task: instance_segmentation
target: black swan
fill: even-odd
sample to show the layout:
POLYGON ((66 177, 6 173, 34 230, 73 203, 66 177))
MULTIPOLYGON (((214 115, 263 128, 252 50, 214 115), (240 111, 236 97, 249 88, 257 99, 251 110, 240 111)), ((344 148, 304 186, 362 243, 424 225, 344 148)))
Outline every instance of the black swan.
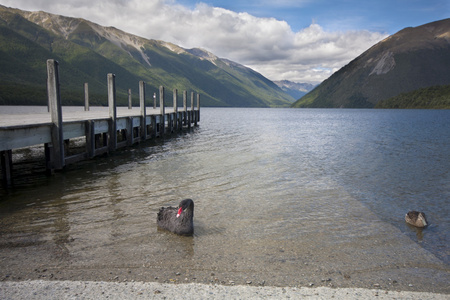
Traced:
POLYGON ((172 207, 171 206, 166 208, 164 207, 161 208, 157 215, 157 225, 161 228, 165 229, 179 235, 193 235, 194 229, 193 223, 194 209, 194 204, 193 200, 189 199, 185 199, 180 202, 178 208, 172 207))
POLYGON ((423 212, 411 211, 407 213, 405 217, 405 220, 407 223, 420 228, 425 227, 428 225, 427 222, 425 215, 423 212))

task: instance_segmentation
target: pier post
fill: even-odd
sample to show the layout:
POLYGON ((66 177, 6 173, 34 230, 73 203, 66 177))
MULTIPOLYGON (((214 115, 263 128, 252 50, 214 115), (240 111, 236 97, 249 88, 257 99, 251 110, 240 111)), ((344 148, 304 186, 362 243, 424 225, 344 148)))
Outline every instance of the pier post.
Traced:
POLYGON ((145 96, 145 82, 140 80, 139 84, 139 88, 140 106, 140 134, 141 140, 145 140, 147 137, 147 132, 146 115, 145 96))
POLYGON ((84 83, 84 91, 85 101, 85 105, 84 109, 85 111, 89 111, 90 110, 89 105, 89 94, 88 83, 84 83))
POLYGON ((132 98, 131 89, 128 89, 128 109, 132 109, 132 98))
POLYGON ((52 145, 50 153, 50 160, 53 169, 61 170, 65 165, 63 131, 62 112, 60 91, 59 72, 59 63, 53 59, 49 59, 47 62, 47 69, 48 75, 47 86, 48 100, 51 116, 52 128, 51 133, 52 145))
POLYGON ((153 96, 153 109, 157 110, 156 109, 156 93, 154 93, 153 96))
POLYGON ((117 122, 116 99, 115 76, 115 75, 111 73, 107 74, 108 96, 109 115, 110 119, 109 134, 109 150, 115 150, 117 147, 117 122))
POLYGON ((183 91, 183 125, 187 126, 187 91, 183 91))
POLYGON ((191 128, 191 123, 193 122, 194 114, 194 92, 191 92, 191 109, 192 110, 188 111, 189 118, 188 119, 188 128, 191 128))
POLYGON ((12 185, 12 150, 6 150, 4 151, 0 151, 0 155, 2 172, 2 177, 4 184, 8 187, 12 185))
POLYGON ((195 126, 197 126, 197 124, 200 120, 200 95, 201 94, 197 93, 197 109, 194 113, 195 115, 194 120, 195 118, 195 126))
POLYGON ((85 123, 86 146, 87 153, 89 158, 93 158, 95 155, 95 122, 92 120, 87 120, 85 123))
POLYGON ((178 112, 177 95, 178 91, 179 90, 175 89, 173 91, 173 112, 174 110, 173 118, 172 131, 177 130, 178 130, 178 112))
POLYGON ((129 146, 133 145, 134 141, 133 123, 133 117, 129 116, 128 118, 127 116, 126 140, 127 146, 129 146))
POLYGON ((165 115, 164 96, 164 87, 162 86, 159 87, 160 99, 160 135, 163 135, 165 130, 165 115))

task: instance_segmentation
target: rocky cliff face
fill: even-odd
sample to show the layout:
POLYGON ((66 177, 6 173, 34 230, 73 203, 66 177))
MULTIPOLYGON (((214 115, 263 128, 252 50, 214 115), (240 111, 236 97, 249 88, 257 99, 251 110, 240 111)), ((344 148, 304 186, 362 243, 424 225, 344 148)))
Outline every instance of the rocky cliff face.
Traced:
POLYGON ((372 47, 338 71, 312 91, 297 101, 293 106, 297 107, 374 107, 378 102, 405 92, 432 86, 450 84, 450 34, 450 18, 413 28, 406 28, 380 42, 372 47))

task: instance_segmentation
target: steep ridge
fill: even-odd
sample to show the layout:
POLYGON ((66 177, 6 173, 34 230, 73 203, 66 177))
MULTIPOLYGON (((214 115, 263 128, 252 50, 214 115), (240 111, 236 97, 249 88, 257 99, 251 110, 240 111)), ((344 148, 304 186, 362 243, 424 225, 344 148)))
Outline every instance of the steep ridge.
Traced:
POLYGON ((422 88, 450 84, 450 18, 413 28, 406 28, 378 43, 335 73, 309 93, 294 103, 292 107, 374 107, 378 102, 398 95, 402 93, 413 91, 422 88))

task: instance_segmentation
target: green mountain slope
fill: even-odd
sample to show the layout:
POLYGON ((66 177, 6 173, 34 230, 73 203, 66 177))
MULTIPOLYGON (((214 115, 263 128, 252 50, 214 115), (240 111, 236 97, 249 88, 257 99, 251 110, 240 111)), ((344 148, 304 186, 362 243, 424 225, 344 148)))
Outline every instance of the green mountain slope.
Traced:
POLYGON ((404 93, 398 95, 394 97, 381 101, 377 103, 376 108, 397 108, 420 109, 428 108, 437 109, 450 109, 450 84, 445 86, 436 86, 425 88, 419 89, 412 92, 404 93))
POLYGON ((289 106, 294 100, 271 81, 254 71, 241 65, 219 58, 208 52, 200 49, 192 49, 188 50, 166 42, 146 39, 126 33, 116 28, 104 27, 83 19, 70 18, 42 12, 28 12, 0 6, 0 104, 46 104, 45 86, 46 82, 46 59, 51 58, 57 59, 60 63, 61 89, 63 104, 83 104, 83 84, 88 81, 91 103, 96 104, 107 104, 106 73, 115 73, 118 99, 119 104, 125 104, 127 100, 127 92, 130 87, 133 91, 134 104, 138 102, 138 82, 143 79, 146 83, 146 94, 151 95, 158 92, 160 84, 166 87, 166 100, 169 106, 172 102, 172 90, 176 88, 180 95, 183 90, 201 93, 202 106, 227 106, 260 107, 289 106))
POLYGON ((379 102, 403 93, 432 86, 450 84, 450 18, 413 28, 406 28, 380 42, 372 47, 335 73, 309 93, 294 103, 292 107, 373 107, 379 102))

